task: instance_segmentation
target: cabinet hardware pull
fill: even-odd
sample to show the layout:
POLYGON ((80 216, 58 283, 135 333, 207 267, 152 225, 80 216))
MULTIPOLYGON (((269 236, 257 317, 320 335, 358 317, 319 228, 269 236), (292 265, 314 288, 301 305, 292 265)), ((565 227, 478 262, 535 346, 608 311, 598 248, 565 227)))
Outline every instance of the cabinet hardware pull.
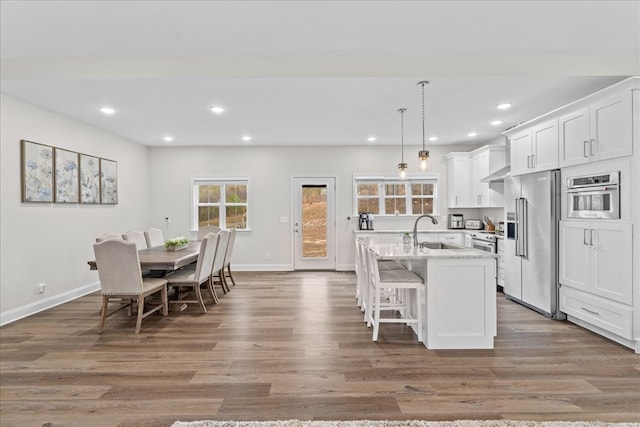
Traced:
POLYGON ((527 157, 527 167, 528 169, 531 168, 531 164, 530 160, 531 156, 529 154, 527 157))
POLYGON ((596 239, 594 238, 596 230, 595 229, 591 229, 590 232, 590 245, 592 246, 594 245, 594 241, 596 241, 596 239))
POLYGON ((595 155, 594 148, 595 139, 591 139, 590 142, 590 155, 593 156, 595 155))
POLYGON ((531 156, 531 164, 532 164, 531 168, 535 168, 536 166, 536 155, 534 154, 532 155, 531 156))
POLYGON ((589 147, 589 141, 585 140, 583 143, 583 156, 585 157, 589 157, 590 154, 589 153, 590 148, 589 147))
POLYGON ((590 310, 584 307, 582 307, 582 311, 583 310, 591 314, 598 315, 599 317, 600 313, 592 310, 590 310))
POLYGON ((589 230, 590 229, 583 229, 583 244, 586 245, 590 245, 589 240, 590 235, 589 230))

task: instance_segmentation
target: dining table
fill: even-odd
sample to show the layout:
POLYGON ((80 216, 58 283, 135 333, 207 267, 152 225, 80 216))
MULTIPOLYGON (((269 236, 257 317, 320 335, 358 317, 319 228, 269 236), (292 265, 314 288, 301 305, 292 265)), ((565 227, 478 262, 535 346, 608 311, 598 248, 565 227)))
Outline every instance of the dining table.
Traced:
MULTIPOLYGON (((160 271, 174 271, 194 262, 197 260, 200 250, 201 241, 189 241, 185 248, 178 250, 169 250, 163 246, 159 246, 151 248, 142 249, 138 251, 141 270, 160 271)), ((95 259, 88 262, 91 271, 98 269, 95 259)))

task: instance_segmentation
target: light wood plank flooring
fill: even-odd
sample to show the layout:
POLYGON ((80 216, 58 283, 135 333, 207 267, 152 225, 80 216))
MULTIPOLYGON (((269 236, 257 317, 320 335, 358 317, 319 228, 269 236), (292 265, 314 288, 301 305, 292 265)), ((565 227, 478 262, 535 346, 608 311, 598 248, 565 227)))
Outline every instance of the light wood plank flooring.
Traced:
POLYGON ((258 420, 285 419, 422 419, 427 420, 496 419, 640 421, 640 357, 632 351, 571 324, 549 320, 498 295, 498 334, 495 350, 428 351, 404 325, 383 324, 379 342, 374 344, 354 300, 355 277, 352 273, 320 272, 292 273, 236 273, 238 284, 203 316, 196 306, 164 318, 155 315, 143 321, 141 334, 133 335, 135 319, 122 310, 108 319, 104 334, 97 335, 100 300, 96 293, 1 328, 0 425, 5 426, 137 426, 168 426, 175 420, 219 419, 258 420))

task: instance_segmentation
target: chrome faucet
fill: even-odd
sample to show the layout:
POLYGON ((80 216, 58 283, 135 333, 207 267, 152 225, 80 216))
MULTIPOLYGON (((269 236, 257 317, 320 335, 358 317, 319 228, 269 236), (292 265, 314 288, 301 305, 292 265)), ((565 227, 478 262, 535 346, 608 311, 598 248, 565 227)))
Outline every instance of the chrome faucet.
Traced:
POLYGON ((436 218, 432 215, 428 214, 424 214, 420 216, 415 220, 413 231, 413 242, 415 247, 418 247, 417 228, 418 223, 421 218, 427 217, 431 218, 433 224, 438 224, 438 222, 436 218))

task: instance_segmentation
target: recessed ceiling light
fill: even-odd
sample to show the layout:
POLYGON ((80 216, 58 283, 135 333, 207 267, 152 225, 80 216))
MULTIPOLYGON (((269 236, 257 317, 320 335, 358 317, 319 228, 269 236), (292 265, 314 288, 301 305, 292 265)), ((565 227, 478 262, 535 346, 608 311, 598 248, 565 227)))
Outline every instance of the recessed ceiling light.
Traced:
POLYGON ((474 137, 478 135, 477 132, 471 132, 467 134, 467 136, 472 137, 474 137))
POLYGON ((432 142, 435 141, 439 140, 438 139, 437 137, 433 136, 431 138, 430 136, 428 140, 432 142))
POLYGON ((368 142, 374 142, 376 141, 376 137, 370 136, 372 137, 368 137, 368 142))
POLYGON ((101 106, 100 108, 99 106, 99 111, 100 111, 105 114, 110 115, 115 113, 115 111, 113 108, 106 106, 101 106))
POLYGON ((502 103, 498 105, 497 104, 497 109, 501 110, 505 110, 511 107, 512 105, 511 103, 505 102, 506 103, 502 103))
POLYGON ((168 135, 166 136, 164 136, 163 139, 165 142, 171 142, 173 141, 173 137, 168 135))
POLYGON ((243 135, 242 138, 242 140, 246 142, 251 141, 252 137, 248 135, 243 135))
POLYGON ((210 107, 211 112, 215 113, 216 114, 221 114, 225 112, 225 108, 223 106, 215 105, 210 107))
POLYGON ((501 120, 495 120, 489 123, 493 126, 497 126, 503 123, 501 120))

